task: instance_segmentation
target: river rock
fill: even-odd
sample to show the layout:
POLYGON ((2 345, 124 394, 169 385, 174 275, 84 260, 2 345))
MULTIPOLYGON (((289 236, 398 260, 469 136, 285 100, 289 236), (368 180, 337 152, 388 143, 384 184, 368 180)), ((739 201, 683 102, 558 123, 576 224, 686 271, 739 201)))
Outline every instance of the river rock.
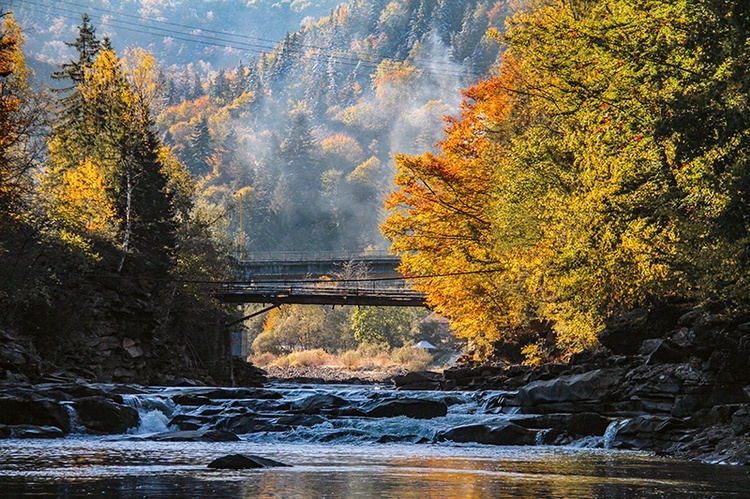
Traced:
POLYGON ((686 425, 684 421, 667 416, 646 414, 632 418, 623 425, 617 432, 612 444, 612 448, 644 450, 664 450, 682 440, 692 432, 686 425))
POLYGON ((397 375, 392 378, 394 384, 398 390, 410 390, 429 391, 440 390, 443 385, 442 374, 426 371, 422 371, 420 372, 411 372, 404 375, 397 375))
POLYGON ((216 459, 209 464, 207 468, 216 469, 231 469, 235 470, 242 469, 256 469, 276 467, 289 467, 289 465, 269 459, 253 455, 233 454, 216 459))
POLYGON ((259 399, 270 400, 279 399, 283 396, 276 392, 271 390, 247 388, 219 388, 203 391, 197 394, 210 399, 259 399))
POLYGON ((255 415, 251 414, 239 414, 227 417, 218 422, 216 428, 222 430, 232 432, 238 434, 245 434, 263 432, 278 432, 287 430, 287 427, 274 424, 267 420, 259 418, 255 415))
POLYGON ((556 379, 544 381, 538 381, 527 384, 518 391, 516 401, 523 409, 529 409, 533 412, 563 412, 567 413, 582 412, 590 412, 601 409, 602 403, 609 401, 619 386, 623 375, 622 371, 617 369, 599 369, 576 375, 562 376, 556 379))
POLYGON ((78 414, 79 422, 89 430, 96 433, 105 434, 117 434, 124 433, 128 430, 138 426, 140 422, 140 418, 137 411, 131 407, 120 404, 104 397, 96 396, 77 399, 74 403, 74 407, 78 414))
POLYGON ((731 418, 731 425, 733 430, 736 435, 744 435, 750 433, 750 411, 747 405, 734 413, 731 418))
POLYGON ((180 394, 172 397, 172 401, 177 405, 190 406, 199 406, 208 405, 212 403, 211 399, 205 396, 200 395, 184 394, 180 394))
POLYGON ((177 414, 169 421, 168 426, 174 426, 178 428, 182 431, 190 431, 197 430, 203 426, 213 421, 215 419, 209 416, 190 414, 177 414))
POLYGON ((501 422, 463 426, 439 433, 435 438, 439 441, 450 441, 462 443, 476 443, 494 445, 533 445, 536 441, 537 432, 522 427, 511 422, 501 422))
POLYGON ((551 429, 563 431, 575 436, 603 436, 611 421, 605 417, 595 413, 579 413, 577 414, 546 414, 514 419, 513 423, 526 428, 533 429, 551 429))
POLYGON ((326 419, 316 415, 311 415, 298 414, 294 415, 290 415, 280 417, 276 420, 276 424, 291 427, 297 427, 301 426, 308 427, 315 426, 326 422, 326 419))
POLYGON ((291 411, 306 414, 316 414, 324 411, 328 411, 348 405, 348 402, 344 399, 335 395, 325 393, 315 394, 294 403, 291 411))
POLYGON ((11 429, 11 434, 13 438, 60 438, 65 436, 64 432, 59 428, 55 426, 20 425, 8 427, 11 429))
POLYGON ((17 395, 4 396, 0 398, 0 424, 13 425, 26 424, 40 426, 55 426, 67 434, 70 430, 70 417, 65 407, 53 400, 48 399, 32 393, 21 393, 17 395))
POLYGON ((403 416, 416 419, 429 419, 446 416, 449 407, 443 402, 430 400, 416 399, 397 399, 379 402, 364 408, 365 416, 375 418, 385 418, 403 416))

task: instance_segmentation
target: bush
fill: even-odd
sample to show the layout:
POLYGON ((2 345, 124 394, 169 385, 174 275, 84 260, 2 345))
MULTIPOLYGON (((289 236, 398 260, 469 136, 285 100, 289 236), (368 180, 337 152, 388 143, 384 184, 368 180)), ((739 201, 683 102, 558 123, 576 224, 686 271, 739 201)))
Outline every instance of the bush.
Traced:
POLYGON ((275 363, 278 357, 272 353, 266 352, 261 354, 250 357, 248 360, 257 366, 261 367, 265 367, 275 363))
POLYGON ((316 367, 328 365, 332 364, 332 356, 320 348, 313 350, 305 350, 292 352, 287 357, 289 366, 294 367, 316 367))
POLYGON ((545 351, 543 347, 538 343, 531 343, 522 348, 521 353, 524 357, 524 364, 532 367, 536 367, 540 365, 544 362, 545 358, 545 351))
POLYGON ((356 369, 361 366, 362 362, 362 357, 358 350, 349 350, 339 355, 339 360, 342 366, 350 370, 356 369))
POLYGON ((426 370, 432 365, 433 359, 432 355, 428 350, 421 348, 416 348, 408 346, 404 346, 393 351, 391 357, 394 363, 402 365, 409 371, 421 371, 426 370))

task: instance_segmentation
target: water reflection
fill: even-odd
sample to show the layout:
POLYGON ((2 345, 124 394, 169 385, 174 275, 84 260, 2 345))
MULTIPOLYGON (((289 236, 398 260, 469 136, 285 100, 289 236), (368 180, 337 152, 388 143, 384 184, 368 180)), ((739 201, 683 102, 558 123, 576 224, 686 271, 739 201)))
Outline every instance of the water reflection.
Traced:
POLYGON ((554 448, 512 448, 476 446, 406 445, 357 446, 341 445, 261 445, 242 442, 227 444, 195 443, 159 443, 78 438, 52 441, 0 441, 0 496, 45 495, 64 497, 91 495, 128 498, 133 497, 358 498, 477 498, 700 497, 743 496, 750 488, 750 470, 734 467, 720 467, 660 459, 641 454, 554 448), (289 463, 295 467, 260 471, 216 471, 207 469, 205 465, 217 456, 235 452, 263 455, 289 463))

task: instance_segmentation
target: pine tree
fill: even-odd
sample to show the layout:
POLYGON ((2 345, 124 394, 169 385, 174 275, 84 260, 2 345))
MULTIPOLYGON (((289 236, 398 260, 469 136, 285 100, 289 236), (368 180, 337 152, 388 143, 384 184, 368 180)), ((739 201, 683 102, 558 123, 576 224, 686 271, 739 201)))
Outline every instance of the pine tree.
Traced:
POLYGON ((186 165, 193 175, 198 176, 203 176, 210 172, 210 167, 208 163, 208 159, 214 152, 211 144, 212 140, 207 118, 203 115, 199 120, 194 123, 191 134, 189 138, 189 147, 186 156, 186 165))
POLYGON ((212 98, 226 104, 231 100, 231 91, 229 81, 226 75, 226 71, 222 68, 217 73, 213 81, 210 86, 210 91, 209 93, 212 98))
POLYGON ((74 42, 64 42, 67 46, 75 48, 78 55, 78 59, 62 64, 60 70, 53 73, 52 78, 59 80, 69 80, 73 85, 65 90, 72 90, 78 84, 83 83, 85 76, 85 71, 91 67, 96 56, 99 52, 101 48, 101 43, 96 36, 96 28, 90 23, 91 19, 87 14, 83 14, 81 24, 78 28, 78 36, 74 42))

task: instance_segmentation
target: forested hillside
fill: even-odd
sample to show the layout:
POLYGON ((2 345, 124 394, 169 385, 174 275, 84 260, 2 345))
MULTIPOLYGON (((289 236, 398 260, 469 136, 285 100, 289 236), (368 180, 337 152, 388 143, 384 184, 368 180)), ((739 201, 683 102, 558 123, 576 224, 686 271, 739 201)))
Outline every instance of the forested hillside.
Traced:
POLYGON ((302 23, 319 18, 339 4, 341 0, 283 0, 279 1, 257 0, 228 2, 217 0, 7 0, 7 9, 13 10, 17 20, 28 36, 26 51, 30 65, 36 69, 40 76, 46 76, 71 56, 70 49, 64 44, 74 36, 82 14, 87 13, 98 27, 99 37, 111 39, 119 50, 136 46, 148 50, 166 67, 194 67, 196 71, 203 72, 235 64, 253 54, 271 50, 288 33, 300 29, 302 23))
POLYGON ((339 6, 331 14, 287 35, 275 49, 230 68, 223 68, 198 81, 180 85, 180 74, 166 78, 166 103, 157 120, 160 130, 198 180, 203 200, 219 212, 232 210, 229 232, 235 235, 238 247, 254 251, 345 250, 356 252, 371 248, 387 248, 377 229, 381 216, 383 195, 391 189, 393 152, 419 152, 441 138, 444 116, 456 112, 461 87, 487 74, 497 59, 499 44, 484 35, 493 20, 501 26, 503 9, 495 2, 471 1, 464 2, 410 1, 397 2, 357 1, 339 6), (244 213, 243 232, 239 234, 239 213, 244 213))

